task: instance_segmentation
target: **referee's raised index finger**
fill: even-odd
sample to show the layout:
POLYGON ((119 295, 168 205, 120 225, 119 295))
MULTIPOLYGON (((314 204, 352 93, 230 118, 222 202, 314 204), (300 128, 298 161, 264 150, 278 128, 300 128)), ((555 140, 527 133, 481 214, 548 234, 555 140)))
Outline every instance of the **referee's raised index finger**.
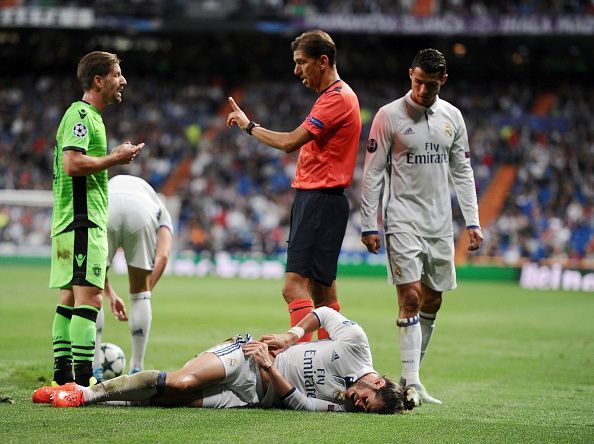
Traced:
POLYGON ((238 106, 232 97, 229 97, 228 100, 232 107, 235 111, 239 110, 239 108, 238 106))

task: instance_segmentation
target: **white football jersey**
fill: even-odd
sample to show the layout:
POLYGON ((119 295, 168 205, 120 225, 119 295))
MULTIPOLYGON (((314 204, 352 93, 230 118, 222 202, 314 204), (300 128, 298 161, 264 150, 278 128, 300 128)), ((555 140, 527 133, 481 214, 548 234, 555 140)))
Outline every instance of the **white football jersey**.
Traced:
MULTIPOLYGON (((275 364, 279 371, 296 389, 282 400, 275 393, 273 405, 288 406, 293 409, 327 411, 345 411, 341 397, 348 386, 369 373, 376 373, 372 365, 371 353, 367 336, 360 326, 329 307, 320 307, 313 311, 320 321, 320 325, 328 331, 330 339, 296 344, 277 356, 275 364)), ((270 383, 266 399, 270 399, 270 391, 275 391, 270 383)))
POLYGON ((151 186, 141 178, 128 175, 117 175, 108 181, 108 194, 109 210, 108 231, 116 227, 126 233, 133 233, 143 229, 147 225, 151 225, 154 230, 155 234, 160 227, 165 226, 173 233, 173 226, 171 216, 165 205, 151 186))
POLYGON ((414 102, 409 91, 406 95, 382 107, 374 118, 368 141, 362 184, 361 223, 363 232, 377 230, 377 215, 380 195, 383 189, 382 216, 385 233, 406 232, 425 237, 453 236, 451 201, 448 179, 449 175, 456 192, 466 225, 479 225, 478 208, 473 172, 471 166, 467 131, 461 112, 454 106, 438 97, 431 107, 427 108, 414 102))

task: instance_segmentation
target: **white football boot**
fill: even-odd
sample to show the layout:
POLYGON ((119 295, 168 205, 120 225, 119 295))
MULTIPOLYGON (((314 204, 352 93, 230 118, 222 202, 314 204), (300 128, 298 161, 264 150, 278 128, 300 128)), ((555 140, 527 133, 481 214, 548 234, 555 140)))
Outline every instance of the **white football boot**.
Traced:
POLYGON ((431 396, 426 389, 421 383, 420 385, 416 386, 418 394, 419 394, 421 403, 424 404, 430 404, 441 405, 442 401, 438 399, 431 396))

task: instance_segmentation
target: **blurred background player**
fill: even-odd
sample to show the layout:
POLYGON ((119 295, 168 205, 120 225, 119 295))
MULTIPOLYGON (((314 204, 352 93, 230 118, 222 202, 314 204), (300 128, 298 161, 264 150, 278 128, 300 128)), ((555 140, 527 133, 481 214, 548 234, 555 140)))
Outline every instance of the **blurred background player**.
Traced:
MULTIPOLYGON (((282 292, 289 309, 291 326, 295 325, 315 307, 328 306, 340 312, 336 283, 337 264, 349 217, 349 202, 343 191, 352 181, 356 161, 358 144, 362 126, 358 99, 354 92, 338 75, 336 64, 336 47, 330 36, 321 30, 306 31, 294 40, 291 46, 295 65, 294 74, 301 78, 304 85, 318 93, 319 97, 303 123, 292 132, 276 132, 265 128, 249 119, 232 98, 228 98, 233 110, 227 117, 228 126, 236 125, 261 142, 287 153, 301 149, 292 186, 297 191, 292 208, 284 286, 282 292)), ((323 330, 317 332, 319 339, 327 338, 327 333, 323 330)), ((308 342, 312 336, 308 334, 301 339, 308 342)))
MULTIPOLYGON (((106 277, 104 293, 109 299, 112 313, 121 321, 128 320, 132 342, 130 366, 130 374, 138 372, 144 368, 144 358, 150 331, 152 319, 151 297, 152 292, 167 266, 173 243, 173 227, 171 215, 153 188, 143 179, 128 175, 118 175, 108 181, 109 200, 109 217, 107 229, 108 241, 108 266, 110 265, 118 248, 122 247, 127 263, 130 300, 129 319, 122 300, 117 294, 106 277)), ((101 340, 104 324, 104 311, 101 309, 97 318, 97 335, 93 373, 96 379, 101 381, 103 377, 101 365, 99 361, 101 340)))
POLYGON ((479 224, 478 207, 466 126, 459 110, 437 96, 448 77, 445 57, 436 49, 425 49, 416 54, 409 69, 411 89, 405 96, 382 107, 374 118, 369 137, 363 177, 361 211, 362 225, 362 240, 369 252, 377 254, 380 248, 380 239, 377 227, 377 217, 382 186, 384 191, 382 211, 388 264, 389 281, 397 286, 399 310, 398 321, 401 359, 403 363, 402 383, 417 386, 423 403, 442 403, 427 393, 419 378, 420 363, 428 345, 442 300, 442 292, 456 287, 454 260, 454 245, 449 178, 453 184, 465 219, 470 251, 478 250, 483 239, 479 224))
POLYGON ((136 156, 145 144, 133 145, 127 141, 107 154, 107 137, 101 114, 108 104, 122 102, 122 92, 127 83, 122 73, 117 55, 111 53, 95 51, 84 56, 78 64, 77 75, 84 91, 82 100, 74 102, 63 116, 57 132, 53 166, 53 182, 54 204, 52 216, 52 244, 50 288, 60 288, 60 293, 52 328, 54 360, 54 382, 59 385, 74 381, 80 385, 89 385, 92 374, 92 364, 96 333, 95 322, 102 305, 102 290, 105 279, 107 251, 107 169, 116 165, 130 163, 136 156))

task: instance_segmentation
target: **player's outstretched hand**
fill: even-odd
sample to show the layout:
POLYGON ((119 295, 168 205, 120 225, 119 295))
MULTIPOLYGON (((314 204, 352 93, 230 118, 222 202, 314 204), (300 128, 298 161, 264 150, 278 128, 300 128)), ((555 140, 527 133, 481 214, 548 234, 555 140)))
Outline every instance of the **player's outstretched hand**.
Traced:
POLYGON ((145 145, 145 143, 142 143, 135 145, 129 142, 125 142, 112 150, 111 154, 117 158, 117 164, 130 164, 139 153, 145 145))
POLYGON ((265 343, 257 341, 251 341, 241 346, 246 357, 252 356, 258 365, 265 368, 270 367, 274 362, 273 358, 269 352, 268 347, 265 343))
POLYGON ((233 111, 229 113, 227 117, 227 125, 230 129, 235 123, 240 129, 245 130, 250 120, 248 119, 246 115, 236 103, 232 97, 228 97, 228 101, 233 111))

